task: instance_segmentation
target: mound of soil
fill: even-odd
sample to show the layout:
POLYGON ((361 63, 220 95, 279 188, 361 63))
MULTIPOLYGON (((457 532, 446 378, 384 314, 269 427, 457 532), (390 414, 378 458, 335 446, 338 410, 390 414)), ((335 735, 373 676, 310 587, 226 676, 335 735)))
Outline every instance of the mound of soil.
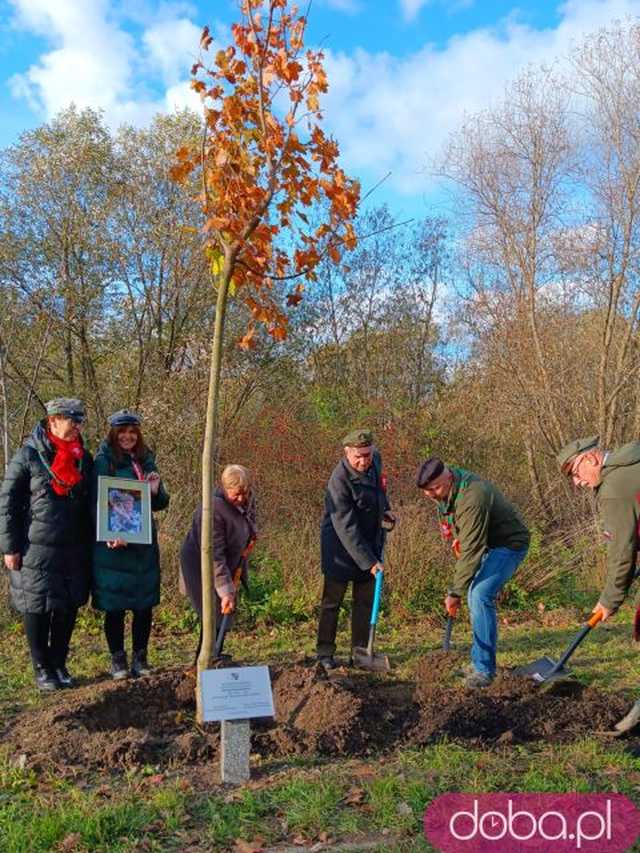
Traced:
MULTIPOLYGON (((416 667, 415 680, 399 681, 392 677, 337 671, 329 677, 315 663, 305 662, 271 669, 276 719, 252 722, 252 751, 263 756, 278 758, 294 755, 355 756, 390 750, 399 746, 424 745, 445 736, 460 742, 489 746, 531 741, 568 742, 599 730, 608 730, 628 709, 628 699, 618 694, 602 693, 577 683, 557 685, 545 693, 531 681, 503 674, 483 691, 466 691, 454 673, 463 662, 455 654, 433 653, 425 657, 416 667)), ((53 768, 66 775, 152 764, 165 770, 209 765, 217 756, 219 744, 218 725, 195 725, 194 676, 181 670, 166 670, 145 678, 123 682, 104 682, 56 694, 44 707, 19 714, 2 735, 13 756, 23 756, 28 766, 53 768)))
POLYGON ((629 709, 629 699, 621 694, 605 693, 573 681, 556 683, 542 688, 530 680, 503 671, 488 688, 479 691, 465 690, 453 677, 452 672, 460 662, 448 655, 431 665, 423 661, 417 672, 415 698, 420 710, 420 719, 409 735, 415 744, 425 744, 444 735, 480 746, 538 741, 553 743, 571 742, 587 735, 611 730, 613 726, 629 709))

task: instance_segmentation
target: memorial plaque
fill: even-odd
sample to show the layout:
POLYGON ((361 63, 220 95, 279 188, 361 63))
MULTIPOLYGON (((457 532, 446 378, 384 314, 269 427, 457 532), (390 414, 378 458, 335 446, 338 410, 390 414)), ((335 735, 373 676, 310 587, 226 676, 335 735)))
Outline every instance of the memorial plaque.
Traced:
POLYGON ((269 671, 268 666, 252 666, 205 670, 201 676, 203 721, 237 720, 275 716, 269 671))

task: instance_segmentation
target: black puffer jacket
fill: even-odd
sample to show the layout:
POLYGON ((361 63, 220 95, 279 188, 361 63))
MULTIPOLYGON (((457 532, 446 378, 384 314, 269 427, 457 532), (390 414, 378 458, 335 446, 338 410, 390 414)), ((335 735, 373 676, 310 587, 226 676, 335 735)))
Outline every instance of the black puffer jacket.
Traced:
POLYGON ((47 468, 53 461, 54 449, 49 442, 44 422, 37 425, 23 446, 12 459, 0 491, 0 551, 5 554, 22 553, 22 569, 9 572, 12 603, 19 612, 40 613, 55 609, 77 608, 87 601, 90 583, 92 528, 89 500, 93 457, 85 450, 82 462, 82 479, 67 496, 58 496, 51 487, 51 476, 47 468))

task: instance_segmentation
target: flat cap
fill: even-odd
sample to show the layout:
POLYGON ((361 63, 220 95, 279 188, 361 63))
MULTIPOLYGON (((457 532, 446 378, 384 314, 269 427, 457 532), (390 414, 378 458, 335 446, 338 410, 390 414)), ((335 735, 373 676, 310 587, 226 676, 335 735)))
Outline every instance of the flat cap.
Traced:
POLYGON ((363 429, 356 429, 348 433, 344 438, 342 442, 343 447, 366 447, 373 444, 373 437, 370 431, 363 429))
POLYGON ((108 417, 108 422, 110 427, 114 428, 129 425, 140 426, 142 418, 136 413, 127 409, 123 409, 114 413, 108 417))
POLYGON ((49 416, 59 415, 70 418, 76 421, 81 422, 86 419, 86 411, 84 403, 80 399, 74 398, 59 397, 49 400, 45 405, 46 415, 49 416))
POLYGON ((430 457, 419 466, 416 476, 416 484, 418 488, 425 488, 430 482, 434 480, 443 473, 445 466, 441 459, 437 457, 430 457))
POLYGON ((576 439, 564 446, 558 453, 556 458, 561 471, 565 474, 568 464, 578 455, 599 446, 600 435, 595 435, 589 437, 576 439))

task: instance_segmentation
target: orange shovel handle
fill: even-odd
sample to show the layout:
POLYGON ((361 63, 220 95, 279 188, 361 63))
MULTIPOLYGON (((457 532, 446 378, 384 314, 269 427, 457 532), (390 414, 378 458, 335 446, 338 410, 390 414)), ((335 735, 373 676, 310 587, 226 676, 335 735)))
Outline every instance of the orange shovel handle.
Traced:
POLYGON ((587 623, 593 629, 603 618, 603 614, 601 610, 599 610, 591 616, 587 623))

